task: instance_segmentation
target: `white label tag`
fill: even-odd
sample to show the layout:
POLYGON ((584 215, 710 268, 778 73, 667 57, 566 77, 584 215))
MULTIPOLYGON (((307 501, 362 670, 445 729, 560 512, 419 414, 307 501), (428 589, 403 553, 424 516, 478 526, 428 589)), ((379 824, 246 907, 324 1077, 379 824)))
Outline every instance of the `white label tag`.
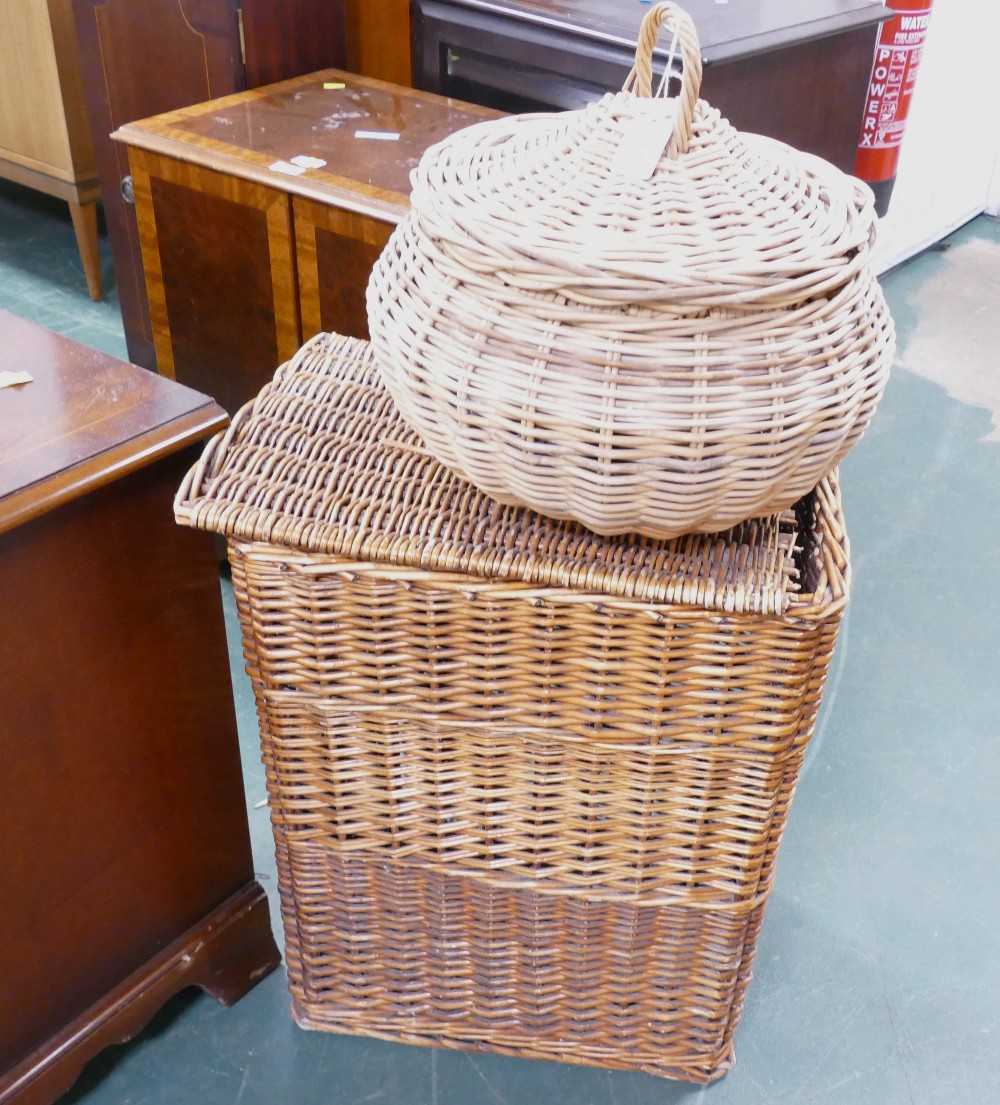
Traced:
POLYGON ((623 122, 622 136, 611 163, 611 172, 633 180, 645 180, 651 177, 667 145, 671 134, 673 119, 673 102, 656 97, 636 99, 632 105, 633 117, 623 122))
POLYGON ((317 169, 325 167, 327 163, 325 160, 306 155, 297 155, 289 159, 290 163, 298 167, 305 169, 317 169))
POLYGON ((268 165, 269 169, 288 175, 297 176, 306 171, 305 167, 292 164, 283 160, 279 160, 268 165))

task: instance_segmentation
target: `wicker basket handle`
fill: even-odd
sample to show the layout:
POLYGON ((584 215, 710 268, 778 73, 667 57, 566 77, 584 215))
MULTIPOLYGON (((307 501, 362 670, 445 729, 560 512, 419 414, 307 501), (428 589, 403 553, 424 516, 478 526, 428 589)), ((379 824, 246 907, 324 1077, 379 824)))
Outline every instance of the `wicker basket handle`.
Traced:
MULTIPOLYGON (((667 157, 676 158, 687 151, 691 135, 695 108, 699 97, 702 75, 701 49, 696 29, 689 15, 675 3, 663 2, 650 9, 643 19, 636 48, 635 63, 623 87, 624 91, 633 91, 638 97, 652 97, 652 54, 664 24, 674 34, 674 41, 671 47, 671 62, 676 46, 680 46, 682 62, 681 88, 672 133, 666 149, 667 157)), ((666 77, 661 87, 666 88, 666 77)))

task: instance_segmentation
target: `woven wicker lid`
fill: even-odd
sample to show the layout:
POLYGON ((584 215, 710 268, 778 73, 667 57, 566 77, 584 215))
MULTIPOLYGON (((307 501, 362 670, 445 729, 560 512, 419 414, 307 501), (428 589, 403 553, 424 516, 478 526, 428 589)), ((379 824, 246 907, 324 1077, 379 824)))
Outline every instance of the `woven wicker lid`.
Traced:
POLYGON ((441 263, 452 248, 460 250, 464 265, 490 280, 533 291, 553 290, 584 302, 636 304, 652 299, 700 309, 725 303, 783 305, 842 286, 867 261, 876 222, 871 191, 825 161, 764 137, 739 133, 698 95, 701 78, 700 49, 691 19, 673 4, 660 4, 644 20, 634 68, 624 89, 577 111, 497 119, 459 131, 428 150, 411 176, 413 220, 442 248, 441 263), (664 23, 674 30, 683 64, 679 96, 651 95, 651 52, 664 23))
POLYGON ((785 614, 796 605, 796 616, 824 617, 846 600, 847 551, 835 482, 824 481, 816 496, 808 534, 793 511, 754 520, 719 535, 690 535, 668 541, 636 536, 600 537, 576 522, 554 520, 524 508, 499 504, 436 461, 399 413, 380 378, 367 342, 322 333, 305 345, 235 417, 229 429, 212 440, 178 492, 174 510, 179 522, 239 540, 265 543, 303 554, 320 554, 541 586, 567 588, 617 598, 686 605, 734 613, 785 614), (827 534, 826 567, 808 595, 799 577, 797 553, 804 541, 815 541, 820 530, 827 534))

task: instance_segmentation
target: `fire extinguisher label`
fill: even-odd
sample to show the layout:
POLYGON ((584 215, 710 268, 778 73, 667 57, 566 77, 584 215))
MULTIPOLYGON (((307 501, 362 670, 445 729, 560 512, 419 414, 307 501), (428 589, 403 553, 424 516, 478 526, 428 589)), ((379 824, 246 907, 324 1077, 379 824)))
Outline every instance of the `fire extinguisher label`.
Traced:
POLYGON ((863 179, 871 181, 887 180, 894 175, 914 84, 930 17, 930 6, 923 9, 899 13, 884 25, 876 49, 859 143, 856 173, 863 179))

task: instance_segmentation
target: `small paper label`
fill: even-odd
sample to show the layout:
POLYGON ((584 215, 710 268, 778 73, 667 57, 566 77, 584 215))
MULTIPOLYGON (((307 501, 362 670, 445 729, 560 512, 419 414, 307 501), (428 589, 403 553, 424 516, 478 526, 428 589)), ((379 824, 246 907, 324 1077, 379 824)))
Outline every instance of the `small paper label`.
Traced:
POLYGON ((290 159, 291 164, 304 169, 318 169, 326 166, 327 161, 307 155, 296 155, 290 159))
POLYGON ((346 86, 344 82, 323 82, 323 90, 333 90, 344 89, 346 86))
POLYGON ((390 141, 395 141, 399 140, 400 136, 399 132, 377 131, 359 130, 355 132, 355 137, 361 139, 370 139, 390 141))
POLYGON ((672 129, 673 115, 671 102, 658 97, 636 99, 632 105, 633 116, 623 122, 622 135, 611 164, 612 173, 634 180, 645 180, 651 177, 669 141, 672 129))
POLYGON ((296 176, 301 174, 306 171, 305 167, 281 160, 271 163, 268 167, 272 170, 289 175, 296 176))
POLYGON ((4 388, 21 385, 33 382, 33 378, 28 372, 0 371, 0 388, 4 388))

